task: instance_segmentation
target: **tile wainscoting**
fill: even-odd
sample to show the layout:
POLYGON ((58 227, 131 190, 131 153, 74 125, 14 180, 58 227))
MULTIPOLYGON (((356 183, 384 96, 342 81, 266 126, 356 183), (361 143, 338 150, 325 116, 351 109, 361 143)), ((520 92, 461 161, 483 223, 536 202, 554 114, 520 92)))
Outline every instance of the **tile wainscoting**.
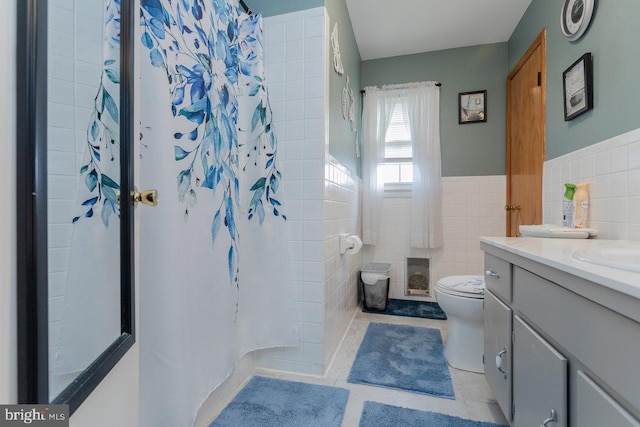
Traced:
POLYGON ((405 257, 427 257, 431 258, 430 273, 430 281, 431 289, 440 278, 451 275, 483 273, 483 255, 479 248, 478 236, 505 236, 506 218, 504 209, 506 193, 506 176, 471 176, 467 177, 443 177, 443 247, 436 250, 421 250, 409 247, 410 198, 384 198, 379 236, 380 240, 376 246, 365 246, 363 253, 363 262, 389 262, 392 266, 390 289, 390 298, 407 299, 416 299, 405 295, 405 257))
POLYGON ((545 223, 562 224, 562 200, 565 188, 564 183, 576 183, 588 180, 590 200, 588 226, 598 230, 598 238, 605 239, 640 240, 640 128, 545 162, 544 168, 543 189, 544 210, 543 217, 545 223))

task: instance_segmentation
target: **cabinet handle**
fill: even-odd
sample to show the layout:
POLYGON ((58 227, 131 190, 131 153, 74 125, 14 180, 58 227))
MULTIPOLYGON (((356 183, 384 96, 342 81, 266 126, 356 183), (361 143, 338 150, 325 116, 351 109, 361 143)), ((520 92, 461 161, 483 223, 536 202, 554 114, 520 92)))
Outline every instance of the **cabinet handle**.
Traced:
POLYGON ((507 353, 507 349, 506 346, 496 355, 495 364, 496 362, 496 367, 500 373, 501 372, 504 376, 504 379, 507 379, 507 372, 502 369, 502 364, 503 358, 501 357, 507 353))
POLYGON ((544 420, 540 426, 541 427, 548 427, 548 424, 552 422, 556 422, 557 420, 557 418, 556 413, 554 409, 551 409, 550 413, 550 417, 544 420))
POLYGON ((494 271, 490 269, 488 270, 486 270, 485 274, 488 276, 498 278, 500 278, 500 274, 499 273, 494 271))

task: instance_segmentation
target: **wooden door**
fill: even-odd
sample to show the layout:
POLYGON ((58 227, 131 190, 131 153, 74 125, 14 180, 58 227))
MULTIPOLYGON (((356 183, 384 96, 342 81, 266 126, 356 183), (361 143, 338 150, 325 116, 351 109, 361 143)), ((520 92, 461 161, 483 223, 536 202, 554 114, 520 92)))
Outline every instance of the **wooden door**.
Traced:
POLYGON ((505 208, 507 212, 507 236, 519 236, 518 226, 522 224, 542 224, 542 178, 545 150, 546 74, 546 31, 543 30, 508 76, 507 85, 507 201, 505 208))

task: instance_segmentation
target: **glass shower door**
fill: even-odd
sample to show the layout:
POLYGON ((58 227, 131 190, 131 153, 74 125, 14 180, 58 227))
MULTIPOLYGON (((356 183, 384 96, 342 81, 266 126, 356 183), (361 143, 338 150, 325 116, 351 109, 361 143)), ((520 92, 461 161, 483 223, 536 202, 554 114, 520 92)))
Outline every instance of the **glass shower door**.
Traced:
POLYGON ((120 190, 120 37, 119 31, 120 9, 118 2, 101 0, 86 0, 79 2, 48 2, 48 49, 47 185, 48 189, 49 369, 49 398, 54 399, 120 335, 120 211, 117 195, 120 190))
POLYGON ((68 404, 71 414, 96 387, 134 343, 133 280, 133 194, 133 58, 132 43, 135 2, 126 0, 20 0, 17 7, 18 25, 17 74, 18 204, 18 399, 20 403, 41 403, 68 404))

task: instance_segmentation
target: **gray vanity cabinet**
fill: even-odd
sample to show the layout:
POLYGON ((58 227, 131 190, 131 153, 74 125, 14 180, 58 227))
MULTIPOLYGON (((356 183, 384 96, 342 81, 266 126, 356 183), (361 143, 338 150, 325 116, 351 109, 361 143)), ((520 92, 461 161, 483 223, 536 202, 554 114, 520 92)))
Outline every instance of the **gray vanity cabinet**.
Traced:
POLYGON ((559 427, 567 427, 567 359, 558 352, 523 321, 517 314, 513 321, 514 336, 513 349, 513 396, 515 404, 513 423, 514 427, 548 426, 559 427))
MULTIPOLYGON (((485 337, 485 376, 504 415, 513 427, 640 427, 640 372, 638 355, 640 351, 640 300, 558 268, 540 262, 545 255, 538 254, 534 259, 482 242, 481 247, 485 252, 485 274, 486 286, 484 311, 485 337)), ((525 245, 521 239, 513 242, 518 249, 525 245)))
POLYGON ((511 415, 512 399, 511 376, 511 361, 512 309, 499 300, 490 289, 485 293, 484 306, 485 313, 484 322, 485 331, 484 340, 484 370, 486 379, 494 393, 496 400, 504 414, 511 415))

